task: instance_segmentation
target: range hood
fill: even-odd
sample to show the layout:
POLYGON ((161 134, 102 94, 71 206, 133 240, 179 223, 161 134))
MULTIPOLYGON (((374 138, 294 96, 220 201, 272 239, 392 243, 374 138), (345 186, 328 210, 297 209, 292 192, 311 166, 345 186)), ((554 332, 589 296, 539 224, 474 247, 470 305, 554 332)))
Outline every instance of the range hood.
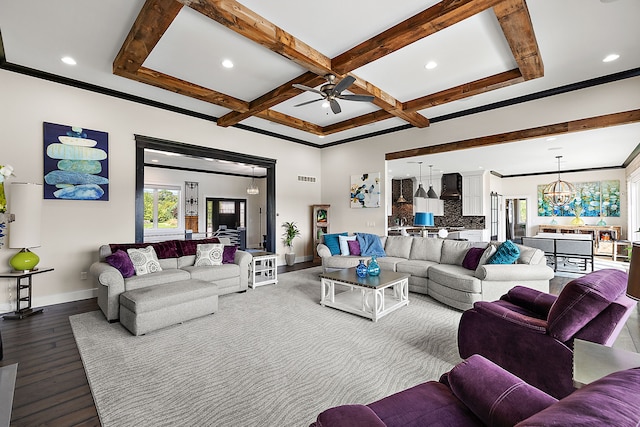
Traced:
POLYGON ((462 183, 462 176, 458 173, 450 173, 442 175, 442 190, 441 194, 440 199, 445 200, 460 200, 462 193, 461 189, 462 183))

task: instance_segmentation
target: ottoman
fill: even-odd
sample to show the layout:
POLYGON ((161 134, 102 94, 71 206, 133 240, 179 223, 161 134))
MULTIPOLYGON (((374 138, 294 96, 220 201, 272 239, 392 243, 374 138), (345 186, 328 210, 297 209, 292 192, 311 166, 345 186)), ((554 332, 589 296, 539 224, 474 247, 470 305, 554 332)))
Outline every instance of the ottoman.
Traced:
POLYGON ((218 308, 218 291, 217 284, 196 279, 190 279, 127 291, 120 295, 120 323, 133 334, 137 336, 162 328, 216 312, 218 308))

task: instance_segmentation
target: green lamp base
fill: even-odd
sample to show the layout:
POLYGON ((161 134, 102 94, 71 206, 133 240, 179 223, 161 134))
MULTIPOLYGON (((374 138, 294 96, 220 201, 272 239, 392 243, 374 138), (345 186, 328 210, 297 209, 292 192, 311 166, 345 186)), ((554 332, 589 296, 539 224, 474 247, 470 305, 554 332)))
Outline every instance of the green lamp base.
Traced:
POLYGON ((17 271, 29 271, 34 270, 36 266, 40 260, 37 254, 33 253, 29 249, 25 248, 20 251, 11 258, 9 262, 13 269, 17 271))

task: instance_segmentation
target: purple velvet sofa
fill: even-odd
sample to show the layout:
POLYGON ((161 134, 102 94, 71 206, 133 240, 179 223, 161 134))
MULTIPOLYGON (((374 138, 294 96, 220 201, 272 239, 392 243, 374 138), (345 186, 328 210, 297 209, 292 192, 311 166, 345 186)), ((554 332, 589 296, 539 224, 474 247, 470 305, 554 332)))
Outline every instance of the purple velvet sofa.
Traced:
POLYGON ((479 355, 474 355, 442 376, 439 382, 430 381, 389 396, 367 405, 347 405, 331 408, 321 413, 310 427, 377 427, 472 426, 637 426, 640 422, 640 367, 613 373, 578 390, 559 401, 522 380, 479 355))
POLYGON ((572 379, 573 345, 574 338, 611 346, 637 303, 625 295, 628 275, 620 270, 606 269, 594 272, 573 280, 556 296, 518 286, 512 289, 498 301, 474 303, 474 308, 463 312, 458 331, 458 342, 459 354, 463 359, 475 354, 480 354, 532 385, 557 398, 562 398, 574 391, 572 379))

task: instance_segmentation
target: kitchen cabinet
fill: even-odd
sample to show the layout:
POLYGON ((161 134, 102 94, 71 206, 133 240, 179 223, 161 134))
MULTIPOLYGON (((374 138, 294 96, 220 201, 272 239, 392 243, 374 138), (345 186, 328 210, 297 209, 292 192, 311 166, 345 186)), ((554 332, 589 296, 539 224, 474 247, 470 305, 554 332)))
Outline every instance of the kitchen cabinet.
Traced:
POLYGON ((483 172, 475 174, 464 174, 462 180, 462 216, 484 216, 484 211, 483 201, 484 195, 484 176, 483 172))

